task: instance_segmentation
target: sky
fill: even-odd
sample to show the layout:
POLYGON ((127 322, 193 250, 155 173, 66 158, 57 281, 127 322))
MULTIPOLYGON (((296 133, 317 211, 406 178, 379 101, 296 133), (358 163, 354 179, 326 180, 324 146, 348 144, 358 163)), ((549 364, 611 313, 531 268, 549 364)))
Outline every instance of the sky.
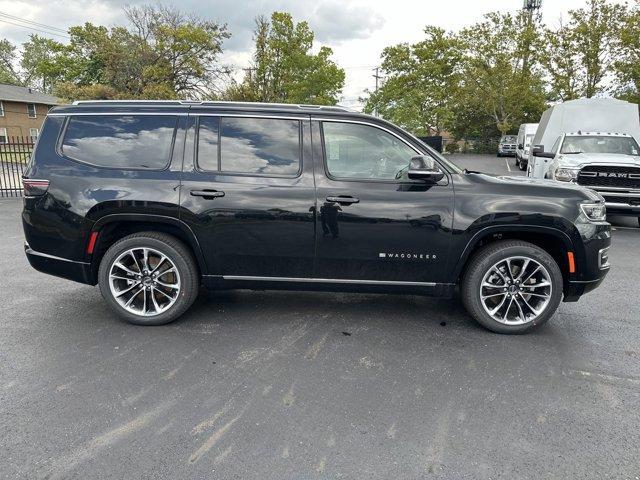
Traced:
MULTIPOLYGON (((175 6, 184 11, 227 24, 232 36, 223 46, 222 62, 237 68, 240 76, 242 68, 250 66, 254 18, 259 15, 269 16, 274 10, 291 12, 296 21, 307 20, 316 35, 316 50, 321 44, 333 48, 335 62, 345 70, 346 80, 340 104, 360 109, 359 99, 366 91, 375 89, 374 69, 380 62, 380 54, 385 46, 406 42, 412 43, 422 40, 425 25, 432 25, 455 31, 481 20, 483 14, 492 11, 514 11, 522 7, 524 0, 285 0, 186 0, 175 2, 167 1, 162 4, 175 6)), ((63 41, 65 37, 54 35, 71 26, 89 22, 108 26, 127 25, 121 6, 158 2, 130 0, 47 0, 12 1, 0 0, 0 36, 17 43, 25 41, 31 32, 63 41), (28 25, 49 32, 36 31, 25 27, 15 16, 47 26, 28 25)), ((543 0, 542 13, 547 24, 556 25, 562 16, 566 17, 568 10, 583 7, 587 0, 543 0)))

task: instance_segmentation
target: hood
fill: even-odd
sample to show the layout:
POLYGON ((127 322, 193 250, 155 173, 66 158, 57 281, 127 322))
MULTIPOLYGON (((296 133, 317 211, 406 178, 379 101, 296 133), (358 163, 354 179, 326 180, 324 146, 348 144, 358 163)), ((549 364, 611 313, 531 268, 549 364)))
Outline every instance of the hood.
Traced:
POLYGON ((581 153, 577 154, 561 154, 558 158, 559 166, 564 167, 582 168, 584 166, 591 164, 605 164, 631 166, 635 166, 640 167, 640 156, 627 155, 623 154, 586 153, 581 153))
POLYGON ((597 192, 574 183, 520 176, 496 176, 488 174, 470 174, 478 180, 493 183, 497 183, 505 185, 509 185, 517 189, 525 186, 539 188, 541 192, 545 191, 547 195, 557 196, 563 198, 578 196, 588 200, 597 201, 605 201, 597 192))

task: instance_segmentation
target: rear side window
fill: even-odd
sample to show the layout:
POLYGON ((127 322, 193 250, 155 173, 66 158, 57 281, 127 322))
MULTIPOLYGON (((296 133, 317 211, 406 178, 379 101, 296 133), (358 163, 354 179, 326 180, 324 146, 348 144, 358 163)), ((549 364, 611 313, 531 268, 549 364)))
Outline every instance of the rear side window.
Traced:
POLYGON ((200 117, 198 140, 198 167, 202 170, 244 174, 296 176, 300 169, 300 124, 299 120, 241 117, 200 117))
POLYGON ((88 115, 86 116, 73 116, 69 118, 62 145, 63 154, 73 159, 100 167, 160 170, 168 166, 177 120, 176 116, 136 115, 88 115))

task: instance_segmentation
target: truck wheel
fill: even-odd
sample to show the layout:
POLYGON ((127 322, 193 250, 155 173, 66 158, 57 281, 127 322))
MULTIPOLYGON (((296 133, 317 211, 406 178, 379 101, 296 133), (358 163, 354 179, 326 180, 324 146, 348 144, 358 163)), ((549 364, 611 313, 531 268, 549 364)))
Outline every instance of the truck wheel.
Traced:
POLYGON ((556 310, 562 298, 563 280, 561 271, 554 259, 546 252, 535 245, 520 240, 506 240, 489 244, 478 251, 470 260, 461 284, 461 294, 463 303, 470 315, 486 328, 497 333, 520 334, 528 332, 546 323, 556 310))
POLYGON ((520 165, 520 161, 518 156, 516 154, 515 161, 515 166, 519 168, 519 169, 521 168, 520 165))
POLYGON ((525 163, 524 165, 522 161, 521 160, 518 165, 518 166, 521 171, 525 171, 527 168, 525 163))
POLYGON ((159 325, 166 324, 176 319, 188 309, 197 297, 199 284, 198 270, 190 251, 181 241, 170 235, 158 232, 141 232, 124 237, 112 245, 104 255, 101 261, 98 274, 99 287, 103 296, 111 308, 120 316, 131 323, 141 325, 159 325))

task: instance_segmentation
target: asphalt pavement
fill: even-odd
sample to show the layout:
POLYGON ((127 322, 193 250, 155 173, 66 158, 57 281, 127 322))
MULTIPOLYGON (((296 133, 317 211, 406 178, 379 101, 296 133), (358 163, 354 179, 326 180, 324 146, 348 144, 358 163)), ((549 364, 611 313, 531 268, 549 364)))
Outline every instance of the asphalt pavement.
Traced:
MULTIPOLYGON (((137 327, 122 322, 109 311, 96 288, 41 274, 30 268, 24 256, 19 199, 0 200, 0 478, 152 479, 554 479, 558 478, 635 479, 640 478, 640 230, 633 221, 619 220, 614 231, 610 273, 601 287, 577 303, 563 304, 547 326, 526 336, 499 336, 477 326, 457 301, 408 296, 242 291, 203 294, 182 320, 163 327, 137 327)), ((467 168, 508 174, 505 160, 490 156, 455 158, 467 168)))

